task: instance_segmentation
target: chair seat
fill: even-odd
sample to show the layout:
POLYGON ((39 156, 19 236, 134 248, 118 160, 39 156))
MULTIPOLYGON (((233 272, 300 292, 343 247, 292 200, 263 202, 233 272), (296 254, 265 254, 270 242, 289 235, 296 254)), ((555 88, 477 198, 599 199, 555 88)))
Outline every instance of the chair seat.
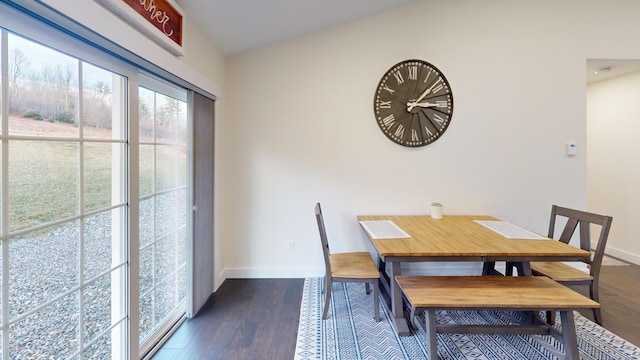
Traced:
POLYGON ((350 253, 342 253, 330 254, 329 257, 331 265, 332 276, 338 278, 356 278, 360 279, 379 278, 379 272, 374 262, 371 257, 370 253, 366 252, 352 252, 350 253))
POLYGON ((559 282, 566 281, 589 281, 593 279, 591 275, 561 262, 531 262, 531 268, 534 275, 542 275, 559 282))

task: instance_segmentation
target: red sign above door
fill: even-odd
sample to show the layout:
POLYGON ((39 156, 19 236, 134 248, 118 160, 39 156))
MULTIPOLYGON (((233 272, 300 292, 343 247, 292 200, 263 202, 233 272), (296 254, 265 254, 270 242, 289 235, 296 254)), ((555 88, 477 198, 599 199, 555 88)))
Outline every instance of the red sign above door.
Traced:
POLYGON ((139 14, 148 22, 158 29, 159 31, 178 45, 182 47, 182 15, 166 0, 121 0, 135 10, 139 14))

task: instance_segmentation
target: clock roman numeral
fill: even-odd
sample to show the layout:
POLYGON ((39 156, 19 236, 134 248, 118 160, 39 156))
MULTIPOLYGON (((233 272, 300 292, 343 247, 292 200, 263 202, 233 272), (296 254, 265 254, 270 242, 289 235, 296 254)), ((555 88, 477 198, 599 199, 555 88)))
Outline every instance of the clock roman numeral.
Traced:
POLYGON ((427 83, 429 79, 431 74, 432 74, 432 70, 430 69, 425 78, 423 83, 427 83))
POLYGON ((436 123, 442 127, 444 125, 445 121, 440 115, 436 113, 436 114, 433 115, 433 119, 436 123))
POLYGON ((419 141, 419 137, 418 133, 416 129, 411 129, 411 137, 412 141, 419 141))
POLYGON ((394 90, 390 88, 389 88, 387 84, 385 84, 383 88, 383 89, 387 91, 392 95, 395 93, 395 90, 394 90))
POLYGON ((439 83, 441 80, 441 78, 439 78, 436 83, 437 84, 439 84, 432 89, 432 93, 436 93, 443 89, 443 84, 439 83))
POLYGON ((426 132, 428 136, 428 137, 432 137, 433 135, 433 134, 430 130, 428 126, 424 125, 426 126, 424 127, 426 132))
POLYGON ((391 114, 388 116, 381 120, 387 128, 388 128, 394 124, 395 122, 395 118, 393 114, 391 114))
POLYGON ((401 124, 399 124, 394 134, 396 137, 401 138, 403 137, 405 129, 403 125, 401 124))
POLYGON ((444 108, 448 107, 448 101, 444 100, 439 100, 441 101, 436 101, 436 106, 440 108, 444 108))
POLYGON ((391 101, 382 101, 382 99, 379 103, 379 108, 386 109, 390 109, 391 107, 391 101))
POLYGON ((411 80, 417 80, 417 69, 418 71, 417 65, 413 65, 408 67, 408 78, 411 80))
POLYGON ((402 75, 399 71, 397 71, 393 74, 397 81, 398 85, 400 85, 404 83, 404 79, 402 75))

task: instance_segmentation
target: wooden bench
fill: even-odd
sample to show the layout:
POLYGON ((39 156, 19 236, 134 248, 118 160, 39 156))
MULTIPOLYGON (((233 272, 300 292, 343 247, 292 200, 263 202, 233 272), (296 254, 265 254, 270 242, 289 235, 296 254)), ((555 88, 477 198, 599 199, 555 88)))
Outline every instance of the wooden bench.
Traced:
POLYGON ((508 333, 523 334, 550 334, 563 341, 566 359, 579 359, 573 312, 576 309, 588 309, 599 307, 598 303, 546 277, 464 276, 396 276, 396 280, 410 305, 412 313, 411 317, 417 327, 421 329, 429 344, 429 355, 431 360, 438 360, 436 333, 477 333, 500 334, 508 333), (439 309, 474 310, 519 310, 528 312, 527 321, 522 325, 490 325, 436 324, 435 311, 439 309), (542 310, 560 310, 562 326, 561 333, 534 314, 542 310), (423 311, 425 316, 424 324, 420 323, 413 315, 423 311))

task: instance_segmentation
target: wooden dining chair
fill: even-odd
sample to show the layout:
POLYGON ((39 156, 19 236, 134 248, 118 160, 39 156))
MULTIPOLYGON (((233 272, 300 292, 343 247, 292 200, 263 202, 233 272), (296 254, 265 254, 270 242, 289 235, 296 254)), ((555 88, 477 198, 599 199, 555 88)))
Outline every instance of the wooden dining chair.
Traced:
POLYGON ((373 294, 375 321, 379 321, 379 280, 380 274, 371 256, 368 252, 352 252, 331 254, 330 252, 322 213, 320 203, 316 203, 315 212, 323 250, 325 266, 325 281, 323 285, 323 292, 325 295, 324 307, 322 317, 323 320, 327 318, 332 289, 333 282, 351 282, 364 283, 367 295, 371 292, 370 283, 373 287, 373 294))
MULTIPOLYGON (((599 303, 599 295, 598 291, 599 275, 606 244, 612 221, 612 217, 567 208, 553 205, 551 215, 548 234, 548 238, 554 238, 554 232, 557 219, 566 218, 567 222, 558 240, 568 244, 579 225, 580 249, 592 252, 591 258, 582 261, 588 265, 589 273, 580 270, 561 262, 531 262, 532 275, 546 276, 568 287, 576 288, 588 286, 590 298, 599 303), (591 223, 601 227, 596 249, 592 251, 591 230, 591 223)), ((602 318, 600 308, 593 308, 594 319, 597 324, 602 325, 602 318)), ((554 316, 548 313, 547 318, 552 324, 554 316)), ((513 270, 508 263, 507 270, 507 276, 513 270)))

